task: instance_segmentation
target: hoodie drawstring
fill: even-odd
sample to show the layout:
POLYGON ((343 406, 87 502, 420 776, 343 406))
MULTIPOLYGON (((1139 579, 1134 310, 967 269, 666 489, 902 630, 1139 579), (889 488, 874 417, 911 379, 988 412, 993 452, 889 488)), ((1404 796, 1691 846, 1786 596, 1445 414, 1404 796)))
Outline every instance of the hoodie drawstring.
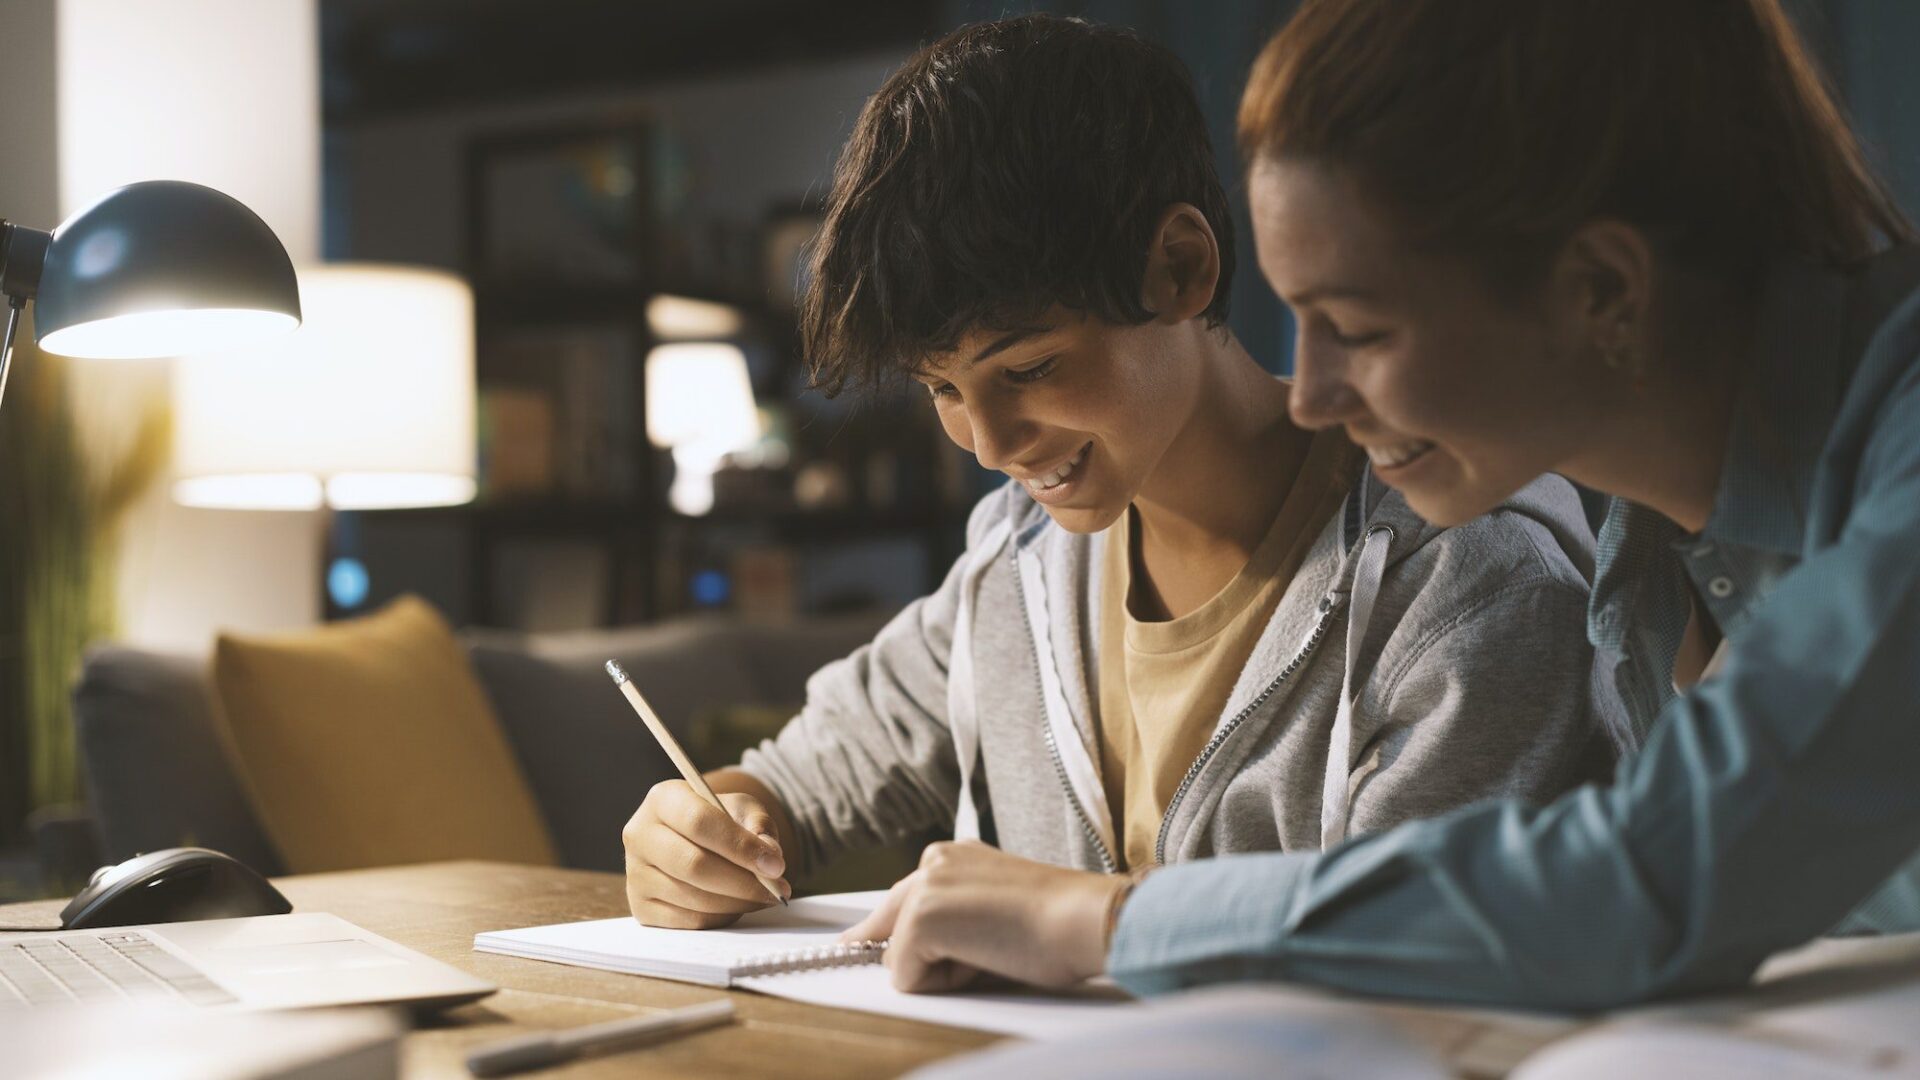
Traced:
POLYGON ((1356 564, 1349 606, 1343 682, 1329 745, 1323 787, 1321 822, 1321 846, 1323 850, 1345 839, 1349 817, 1349 780, 1352 767, 1354 676, 1358 658, 1386 566, 1388 550, 1394 534, 1390 526, 1379 525, 1368 529, 1356 564))
POLYGON ((980 817, 971 786, 979 751, 979 724, 974 696, 973 659, 971 622, 980 582, 1012 534, 1010 521, 1003 520, 992 528, 972 555, 962 578, 949 660, 948 697, 949 723, 959 766, 959 785, 954 834, 955 840, 976 840, 980 838, 980 817))

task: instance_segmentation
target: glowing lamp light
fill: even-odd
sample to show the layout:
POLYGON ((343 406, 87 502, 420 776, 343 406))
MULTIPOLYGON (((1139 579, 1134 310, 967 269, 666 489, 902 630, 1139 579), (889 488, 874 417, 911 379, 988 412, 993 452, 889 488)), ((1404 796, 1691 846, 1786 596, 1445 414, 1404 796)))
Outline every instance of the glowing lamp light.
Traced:
POLYGON ((174 376, 176 502, 200 508, 275 510, 363 510, 462 504, 475 497, 474 350, 472 292, 460 278, 442 271, 389 265, 342 263, 299 270, 299 291, 307 322, 270 349, 243 349, 184 357, 174 376))
POLYGON ((673 343, 651 349, 646 361, 646 424, 649 440, 656 446, 671 449, 676 472, 668 493, 669 505, 682 513, 699 516, 710 512, 714 503, 713 477, 727 455, 753 446, 763 435, 744 354, 734 345, 715 343, 673 343))
POLYGON ((711 341, 733 337, 741 333, 745 320, 739 309, 728 304, 669 294, 660 294, 649 298, 645 310, 650 333, 660 341, 711 341))
POLYGON ((47 351, 61 355, 105 359, 132 359, 179 355, 195 351, 230 349, 292 331, 300 324, 298 319, 284 313, 238 309, 205 309, 149 312, 112 317, 75 325, 36 337, 47 351))

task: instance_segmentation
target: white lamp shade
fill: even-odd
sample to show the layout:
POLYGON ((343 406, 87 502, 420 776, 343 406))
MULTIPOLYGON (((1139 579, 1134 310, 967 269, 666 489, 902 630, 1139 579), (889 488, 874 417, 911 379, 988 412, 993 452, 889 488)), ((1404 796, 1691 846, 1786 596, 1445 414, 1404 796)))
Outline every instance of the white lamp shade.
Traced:
POLYGON ((473 302, 470 289, 457 276, 436 270, 375 264, 332 264, 298 270, 304 325, 272 347, 182 358, 174 371, 176 501, 191 506, 239 509, 369 509, 458 504, 471 500, 475 491, 473 302))
POLYGON ((761 431, 744 354, 734 345, 714 343, 679 343, 659 345, 650 351, 646 361, 646 422, 649 441, 662 448, 698 446, 715 456, 750 447, 760 439, 761 431))

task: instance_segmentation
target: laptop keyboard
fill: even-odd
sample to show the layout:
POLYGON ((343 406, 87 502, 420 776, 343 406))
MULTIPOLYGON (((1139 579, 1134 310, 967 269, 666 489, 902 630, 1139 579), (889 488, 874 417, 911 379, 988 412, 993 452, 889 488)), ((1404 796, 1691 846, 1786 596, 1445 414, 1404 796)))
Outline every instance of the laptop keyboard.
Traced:
POLYGON ((0 1010, 57 1004, 114 1002, 123 1000, 174 999, 202 1006, 220 1005, 237 1000, 190 964, 168 952, 140 932, 108 931, 94 934, 70 934, 49 938, 0 942, 0 1010))

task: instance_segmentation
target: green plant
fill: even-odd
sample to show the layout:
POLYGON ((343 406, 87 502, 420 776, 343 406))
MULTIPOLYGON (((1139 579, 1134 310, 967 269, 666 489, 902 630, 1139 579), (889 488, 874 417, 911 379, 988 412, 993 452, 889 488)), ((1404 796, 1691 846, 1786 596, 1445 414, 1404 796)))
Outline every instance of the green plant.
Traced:
POLYGON ((82 447, 69 386, 69 360, 40 352, 33 344, 31 328, 23 319, 4 403, 0 403, 0 841, 35 808, 79 799, 80 784, 71 713, 70 686, 86 644, 114 630, 114 539, 126 510, 161 470, 169 442, 169 418, 163 406, 149 406, 111 461, 91 463, 82 447))

